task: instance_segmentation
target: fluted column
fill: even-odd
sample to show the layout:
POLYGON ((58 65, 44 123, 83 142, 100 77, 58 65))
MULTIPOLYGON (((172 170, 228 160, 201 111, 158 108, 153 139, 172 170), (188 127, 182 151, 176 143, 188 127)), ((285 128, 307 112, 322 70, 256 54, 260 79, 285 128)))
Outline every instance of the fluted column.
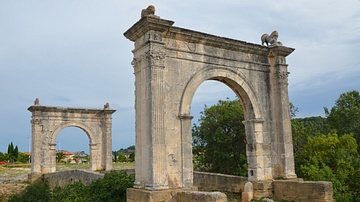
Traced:
POLYGON ((286 62, 286 58, 294 49, 282 46, 276 46, 269 49, 269 62, 271 66, 270 69, 271 74, 270 76, 272 92, 271 96, 272 108, 272 117, 273 131, 272 136, 274 157, 273 162, 273 174, 275 179, 280 177, 287 178, 296 178, 294 164, 294 160, 292 138, 290 114, 290 109, 288 93, 288 71, 286 62))
POLYGON ((162 39, 163 34, 174 22, 152 17, 144 17, 139 21, 124 34, 127 38, 135 42, 135 47, 133 51, 134 57, 132 64, 134 66, 135 82, 135 88, 136 130, 136 151, 135 180, 134 187, 151 190, 159 190, 169 188, 167 165, 167 157, 165 131, 165 110, 164 108, 166 99, 165 90, 165 83, 164 79, 166 70, 165 63, 166 57, 165 44, 162 39))
POLYGON ((40 112, 36 111, 33 111, 32 114, 32 118, 31 122, 32 126, 32 137, 31 156, 31 163, 32 161, 31 168, 31 173, 41 173, 41 146, 40 148, 42 130, 43 126, 41 125, 40 112))

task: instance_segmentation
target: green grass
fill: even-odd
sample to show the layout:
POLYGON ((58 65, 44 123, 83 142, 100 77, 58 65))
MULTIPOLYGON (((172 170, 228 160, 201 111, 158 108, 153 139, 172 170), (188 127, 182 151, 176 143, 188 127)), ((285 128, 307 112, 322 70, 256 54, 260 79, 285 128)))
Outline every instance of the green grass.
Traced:
MULTIPOLYGON (((30 174, 31 172, 31 165, 29 164, 8 164, 10 165, 0 166, 0 176, 8 178, 11 177, 15 177, 26 174, 30 174)), ((76 169, 90 170, 90 164, 57 164, 56 166, 56 170, 59 171, 75 170, 76 169)), ((113 163, 113 170, 134 169, 135 165, 134 161, 131 163, 113 163)))
MULTIPOLYGON (((79 163, 81 164, 57 164, 56 167, 56 171, 60 171, 73 170, 77 169, 90 170, 90 164, 85 163, 83 164, 79 163)), ((116 162, 115 164, 113 161, 113 170, 133 169, 135 168, 135 164, 134 162, 128 163, 120 163, 116 162)))

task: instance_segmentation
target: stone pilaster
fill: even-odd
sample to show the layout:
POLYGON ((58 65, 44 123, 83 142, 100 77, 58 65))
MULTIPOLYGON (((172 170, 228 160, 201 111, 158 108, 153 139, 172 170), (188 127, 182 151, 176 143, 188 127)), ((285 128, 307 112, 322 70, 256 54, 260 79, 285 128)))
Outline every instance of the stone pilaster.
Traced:
POLYGON ((192 188, 193 184, 193 164, 192 143, 192 135, 191 137, 192 132, 191 121, 193 117, 194 116, 186 115, 182 115, 178 118, 180 118, 181 124, 181 142, 182 168, 179 169, 182 169, 182 183, 183 188, 192 188))
POLYGON ((32 118, 31 122, 32 126, 32 133, 31 160, 32 164, 31 165, 31 173, 37 174, 35 173, 41 173, 41 149, 40 144, 41 140, 41 136, 43 125, 42 127, 40 116, 41 118, 41 112, 37 111, 32 111, 32 118))
POLYGON ((99 154, 98 147, 96 143, 91 143, 90 145, 89 143, 90 151, 90 156, 91 154, 90 160, 91 170, 98 170, 100 166, 99 157, 98 158, 99 154))
POLYGON ((136 99, 135 103, 136 115, 136 176, 134 188, 144 188, 150 190, 159 190, 169 188, 167 172, 167 156, 166 147, 164 111, 164 103, 166 99, 164 82, 165 60, 166 56, 165 51, 165 44, 162 40, 163 32, 167 30, 173 23, 172 21, 163 20, 159 18, 151 17, 144 17, 126 32, 123 34, 129 39, 135 42, 134 59, 132 63, 134 67, 135 81, 135 93, 136 99))
POLYGON ((270 146, 264 142, 263 137, 265 136, 264 131, 264 120, 251 119, 253 120, 247 120, 242 123, 245 125, 246 133, 246 142, 247 140, 246 150, 248 166, 248 177, 250 181, 265 180, 272 179, 271 168, 271 164, 269 164, 272 155, 268 151, 270 146))
POLYGON ((271 66, 270 68, 271 94, 271 98, 273 114, 272 118, 273 128, 272 138, 273 142, 273 157, 277 159, 273 159, 273 172, 274 178, 296 178, 294 163, 293 149, 292 138, 290 114, 290 110, 288 94, 288 71, 285 57, 295 50, 294 49, 282 46, 277 46, 269 48, 269 62, 271 66))
POLYGON ((49 163, 50 161, 49 166, 49 173, 57 171, 56 170, 56 144, 49 144, 49 163))
POLYGON ((103 133, 102 142, 103 146, 102 147, 103 150, 102 155, 102 166, 108 171, 112 170, 112 115, 113 111, 108 108, 104 108, 104 110, 102 120, 102 135, 103 133))

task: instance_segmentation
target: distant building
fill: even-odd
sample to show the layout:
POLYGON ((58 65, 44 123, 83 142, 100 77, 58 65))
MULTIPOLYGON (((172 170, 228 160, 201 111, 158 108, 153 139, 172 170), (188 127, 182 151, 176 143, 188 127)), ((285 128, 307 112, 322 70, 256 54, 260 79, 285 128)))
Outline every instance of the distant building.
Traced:
POLYGON ((75 160, 73 158, 75 154, 75 153, 65 150, 57 150, 57 152, 60 152, 64 154, 64 158, 63 161, 70 163, 75 163, 75 160))

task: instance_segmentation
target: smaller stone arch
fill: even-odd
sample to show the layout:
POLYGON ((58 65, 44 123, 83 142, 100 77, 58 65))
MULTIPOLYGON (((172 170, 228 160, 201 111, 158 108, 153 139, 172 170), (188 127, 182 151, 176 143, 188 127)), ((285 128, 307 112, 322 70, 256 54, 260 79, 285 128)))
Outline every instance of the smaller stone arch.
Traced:
POLYGON ((101 109, 75 108, 53 107, 40 105, 37 97, 33 105, 27 109, 32 113, 32 152, 31 157, 32 165, 31 170, 32 174, 36 174, 54 172, 56 171, 56 138, 62 129, 69 127, 77 127, 83 130, 89 138, 90 156, 91 154, 90 165, 91 170, 112 170, 112 114, 117 110, 110 109, 108 103, 101 109))

